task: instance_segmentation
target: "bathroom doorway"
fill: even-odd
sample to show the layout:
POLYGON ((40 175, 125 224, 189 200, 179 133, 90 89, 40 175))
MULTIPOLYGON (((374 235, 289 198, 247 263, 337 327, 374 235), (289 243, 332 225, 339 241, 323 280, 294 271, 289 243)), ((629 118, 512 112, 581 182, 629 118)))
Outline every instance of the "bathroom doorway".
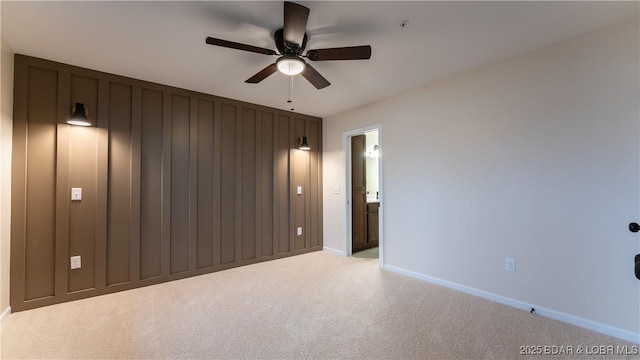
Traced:
POLYGON ((382 184, 381 129, 380 124, 369 128, 360 129, 345 133, 345 166, 346 180, 345 184, 347 205, 346 211, 347 219, 347 231, 346 242, 347 256, 370 259, 378 259, 380 266, 383 265, 383 229, 382 184))

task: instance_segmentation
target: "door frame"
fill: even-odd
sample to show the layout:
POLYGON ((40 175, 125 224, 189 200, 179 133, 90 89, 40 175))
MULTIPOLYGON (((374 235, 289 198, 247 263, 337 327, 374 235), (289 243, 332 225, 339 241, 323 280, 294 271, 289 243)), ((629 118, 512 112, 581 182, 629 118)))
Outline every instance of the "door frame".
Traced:
MULTIPOLYGON (((352 198, 351 183, 352 176, 351 149, 351 137, 355 136, 362 135, 366 132, 378 130, 378 143, 380 155, 382 153, 383 147, 382 124, 375 124, 368 126, 343 132, 343 149, 345 169, 344 185, 345 201, 345 248, 345 256, 352 256, 352 213, 351 202, 352 198)), ((384 232, 384 216, 385 206, 384 205, 383 156, 378 156, 378 162, 379 170, 378 174, 379 192, 379 200, 380 204, 379 211, 379 264, 380 268, 384 268, 385 239, 384 232)))

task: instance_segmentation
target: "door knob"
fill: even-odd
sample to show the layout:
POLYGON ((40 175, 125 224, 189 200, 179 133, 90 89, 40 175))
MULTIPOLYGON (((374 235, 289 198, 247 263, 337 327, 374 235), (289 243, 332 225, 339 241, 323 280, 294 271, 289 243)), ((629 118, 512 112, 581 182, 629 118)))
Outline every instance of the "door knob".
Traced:
POLYGON ((634 222, 629 224, 629 230, 634 233, 640 231, 640 226, 639 224, 634 222))

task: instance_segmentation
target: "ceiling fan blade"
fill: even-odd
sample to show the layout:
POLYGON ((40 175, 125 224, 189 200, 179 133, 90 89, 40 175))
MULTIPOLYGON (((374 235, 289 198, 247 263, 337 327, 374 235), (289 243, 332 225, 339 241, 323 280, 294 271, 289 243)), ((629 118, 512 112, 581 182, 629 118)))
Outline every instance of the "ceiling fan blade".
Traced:
POLYGON ((356 46, 348 47, 332 48, 309 50, 306 55, 309 60, 316 61, 339 60, 357 60, 370 59, 371 55, 371 46, 366 45, 364 46, 356 46))
POLYGON ((266 67, 256 74, 250 78, 245 81, 247 83, 258 83, 260 82, 277 71, 277 67, 275 63, 273 63, 266 67))
POLYGON ((330 85, 330 82, 327 80, 309 64, 307 64, 301 74, 312 84, 318 89, 324 88, 330 85))
POLYGON ((262 54, 269 55, 275 55, 277 54, 274 50, 243 44, 215 38, 207 37, 206 39, 206 43, 212 45, 241 50, 262 54))
POLYGON ((299 47, 303 44, 304 37, 306 29, 306 26, 310 10, 306 7, 292 2, 284 2, 284 39, 287 43, 294 44, 299 47))

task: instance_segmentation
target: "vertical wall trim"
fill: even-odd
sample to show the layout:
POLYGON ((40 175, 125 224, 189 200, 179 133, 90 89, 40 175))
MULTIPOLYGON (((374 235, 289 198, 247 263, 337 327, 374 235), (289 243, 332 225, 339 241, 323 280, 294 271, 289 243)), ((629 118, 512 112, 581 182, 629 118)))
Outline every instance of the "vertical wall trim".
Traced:
POLYGON ((197 267, 197 230, 198 208, 198 119, 198 99, 192 96, 190 98, 190 119, 189 124, 190 128, 189 141, 190 146, 189 161, 189 229, 188 240, 189 244, 188 257, 188 267, 189 271, 194 271, 197 267))
POLYGON ((221 134, 221 103, 215 100, 214 105, 214 157, 213 186, 213 211, 214 215, 213 238, 213 264, 214 268, 220 266, 221 262, 220 254, 221 242, 221 222, 220 218, 221 210, 221 134))
POLYGON ((322 205, 322 158, 322 137, 320 124, 315 124, 317 134, 316 139, 317 144, 315 153, 313 155, 315 159, 315 174, 311 174, 316 178, 314 184, 309 185, 316 188, 315 193, 315 197, 312 202, 311 206, 314 212, 315 220, 317 228, 317 232, 315 234, 318 236, 312 244, 312 246, 318 246, 322 241, 322 222, 321 220, 323 216, 322 205), (317 206, 313 207, 315 203, 317 206))
POLYGON ((109 128, 110 124, 109 117, 109 90, 110 82, 105 79, 99 79, 98 90, 97 129, 98 152, 97 157, 96 202, 95 237, 95 265, 96 269, 94 283, 96 289, 102 289, 106 287, 107 279, 107 259, 108 217, 108 194, 109 158, 109 128))
POLYGON ((278 160, 277 156, 279 155, 279 128, 280 116, 277 114, 273 114, 273 147, 272 151, 273 163, 272 185, 273 201, 273 230, 272 234, 273 248, 273 254, 276 255, 280 253, 279 248, 279 209, 280 197, 278 185, 278 160))
POLYGON ((255 173, 256 177, 255 182, 255 230, 254 241, 255 239, 254 258, 259 259, 262 255, 262 243, 263 239, 262 224, 263 219, 262 208, 263 204, 262 185, 263 179, 262 172, 263 162, 261 157, 263 132, 262 126, 263 122, 263 112, 259 111, 255 111, 255 122, 256 126, 255 131, 255 173))
POLYGON ((171 93, 167 91, 163 91, 163 125, 162 168, 162 249, 161 253, 162 261, 161 268, 163 277, 168 277, 170 273, 171 223, 171 130, 171 103, 172 105, 171 93))
MULTIPOLYGON (((292 115, 289 119, 289 133, 288 146, 289 150, 288 155, 288 174, 287 178, 289 179, 288 194, 287 194, 289 201, 289 251, 295 251, 296 247, 297 229, 298 225, 296 219, 296 203, 297 199, 296 190, 296 170, 295 157, 292 151, 297 148, 296 139, 296 119, 292 115)), ((304 228, 303 233, 304 235, 304 228)))
POLYGON ((68 289, 68 274, 67 269, 69 269, 69 200, 70 196, 69 175, 69 125, 66 124, 66 118, 70 117, 71 97, 71 91, 70 87, 71 79, 71 74, 61 69, 58 73, 58 99, 56 159, 56 209, 55 224, 56 230, 55 243, 55 294, 59 295, 67 293, 68 289))
POLYGON ((242 136, 243 122, 243 107, 236 104, 234 104, 236 111, 235 126, 236 124, 235 139, 236 139, 235 146, 235 180, 236 178, 235 192, 235 261, 239 261, 242 259, 243 223, 242 213, 243 209, 243 173, 242 169, 243 151, 243 140, 242 136))
POLYGON ((141 213, 141 164, 142 142, 142 88, 135 84, 132 89, 132 108, 131 131, 131 167, 130 171, 131 177, 130 182, 131 188, 130 211, 131 216, 130 235, 130 278, 132 282, 136 281, 140 279, 141 213))
MULTIPOLYGON (((304 209, 304 227, 306 231, 304 232, 305 236, 305 248, 309 248, 311 245, 311 238, 310 234, 311 228, 311 200, 310 202, 312 191, 310 185, 310 177, 312 173, 311 168, 312 163, 311 160, 311 155, 317 151, 317 145, 313 145, 316 147, 308 151, 304 152, 305 163, 306 165, 304 169, 305 174, 304 179, 303 203, 304 209)), ((303 136, 308 136, 310 129, 309 124, 310 120, 304 119, 303 136)))
POLYGON ((154 89, 149 86, 142 86, 141 91, 142 100, 141 107, 141 120, 140 185, 135 191, 140 191, 140 230, 139 234, 140 240, 140 254, 139 263, 140 279, 162 279, 163 240, 163 181, 163 149, 164 131, 163 127, 164 117, 163 92, 158 89, 154 89))
POLYGON ((27 127, 28 109, 28 66, 25 62, 15 61, 14 72, 14 113, 12 161, 12 183, 11 226, 10 297, 10 304, 18 304, 23 302, 25 297, 26 273, 25 265, 26 219, 26 184, 27 176, 26 172, 27 150, 27 141, 28 131, 27 127))

